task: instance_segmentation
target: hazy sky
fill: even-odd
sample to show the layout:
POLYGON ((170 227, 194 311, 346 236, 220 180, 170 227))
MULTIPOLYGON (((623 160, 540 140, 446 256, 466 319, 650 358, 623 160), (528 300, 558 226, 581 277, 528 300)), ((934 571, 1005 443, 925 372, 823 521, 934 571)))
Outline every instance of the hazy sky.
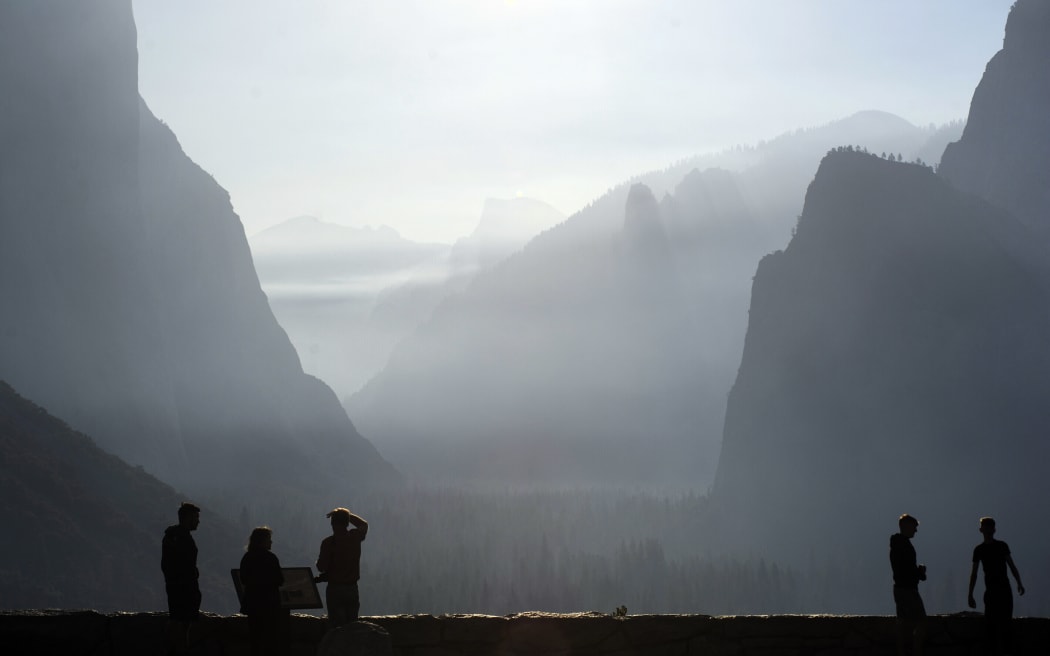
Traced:
POLYGON ((921 125, 963 118, 987 60, 1000 48, 1010 0, 465 0, 178 0, 133 0, 139 36, 140 90, 153 111, 174 129, 187 153, 228 190, 249 235, 302 213, 349 225, 390 225, 414 240, 451 241, 474 228, 486 197, 526 196, 543 200, 569 215, 626 178, 694 154, 755 142, 797 128, 822 124, 865 109, 882 109, 921 125))

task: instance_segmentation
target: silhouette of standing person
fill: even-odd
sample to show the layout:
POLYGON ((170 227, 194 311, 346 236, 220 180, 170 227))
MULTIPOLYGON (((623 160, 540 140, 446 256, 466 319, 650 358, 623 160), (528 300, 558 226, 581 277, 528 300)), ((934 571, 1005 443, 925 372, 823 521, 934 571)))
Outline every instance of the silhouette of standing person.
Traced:
POLYGON ((198 550, 191 533, 198 528, 200 520, 200 508, 190 502, 183 502, 178 509, 179 523, 166 529, 162 541, 161 569, 164 575, 168 605, 169 619, 175 626, 173 633, 174 648, 178 649, 186 646, 190 625, 198 619, 201 602, 201 596, 198 579, 197 558, 198 550))
POLYGON ((973 596, 979 564, 983 566, 985 586, 984 596, 986 628, 989 652, 999 654, 1009 653, 1012 646, 1011 622, 1013 610, 1013 599, 1007 572, 1007 567, 1013 575, 1017 583, 1018 594, 1023 596, 1025 591, 1019 572, 1013 560, 1008 546, 1005 542, 995 539, 996 523, 992 517, 981 517, 978 530, 983 534, 983 541, 974 548, 972 559, 972 566, 968 591, 968 604, 970 608, 976 608, 976 602, 973 596))
POLYGON ((926 630, 926 611, 918 589, 919 582, 926 580, 926 566, 917 564, 916 552, 910 540, 917 532, 919 523, 917 519, 907 514, 902 514, 898 519, 899 532, 890 536, 890 550, 889 554, 894 580, 893 591, 897 620, 897 644, 898 654, 905 655, 910 636, 913 647, 913 653, 917 656, 921 654, 926 630))
POLYGON ((334 628, 358 619, 360 607, 358 584, 360 573, 361 544, 367 536, 368 524, 364 519, 352 513, 348 509, 340 507, 334 509, 326 515, 331 521, 332 535, 322 541, 316 566, 320 574, 314 581, 327 582, 326 603, 330 627, 334 628), (348 528, 353 523, 354 529, 348 528))
POLYGON ((241 612, 248 616, 251 654, 255 656, 270 656, 287 655, 289 650, 289 611, 282 607, 280 589, 284 581, 278 557, 272 552, 272 529, 264 526, 252 530, 245 553, 240 562, 240 578, 243 588, 241 612))

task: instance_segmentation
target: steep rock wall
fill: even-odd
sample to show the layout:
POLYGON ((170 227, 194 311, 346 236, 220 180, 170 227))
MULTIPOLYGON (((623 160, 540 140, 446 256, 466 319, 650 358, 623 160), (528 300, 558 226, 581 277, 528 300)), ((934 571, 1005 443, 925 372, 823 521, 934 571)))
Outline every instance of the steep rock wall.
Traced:
POLYGON ((96 440, 100 446, 197 498, 234 514, 245 504, 265 504, 267 497, 307 497, 307 503, 324 503, 399 477, 353 426, 330 388, 304 373, 292 345, 276 321, 258 283, 242 227, 225 190, 185 155, 172 132, 151 114, 138 95, 136 35, 130 0, 44 1, 0 4, 0 308, 0 376, 19 392, 96 440))

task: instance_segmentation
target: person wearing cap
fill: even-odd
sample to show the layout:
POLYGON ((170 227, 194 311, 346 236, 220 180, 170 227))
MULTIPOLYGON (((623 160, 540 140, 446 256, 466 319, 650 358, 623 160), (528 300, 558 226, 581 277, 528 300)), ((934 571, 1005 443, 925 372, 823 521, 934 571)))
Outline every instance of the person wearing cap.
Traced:
POLYGON ((348 509, 340 507, 334 509, 325 515, 330 519, 332 534, 322 541, 316 565, 319 575, 314 581, 327 582, 326 601, 330 626, 334 628, 357 620, 360 608, 359 590, 361 544, 367 536, 368 524, 364 519, 352 513, 348 509))
POLYGON ((907 642, 912 642, 914 655, 921 654, 925 636, 927 615, 918 588, 919 581, 926 581, 926 565, 917 564, 916 552, 911 542, 918 529, 919 521, 914 517, 906 513, 900 516, 898 520, 899 532, 892 535, 890 539, 890 559, 893 576, 893 595, 896 609, 897 623, 897 644, 898 654, 905 655, 907 642))

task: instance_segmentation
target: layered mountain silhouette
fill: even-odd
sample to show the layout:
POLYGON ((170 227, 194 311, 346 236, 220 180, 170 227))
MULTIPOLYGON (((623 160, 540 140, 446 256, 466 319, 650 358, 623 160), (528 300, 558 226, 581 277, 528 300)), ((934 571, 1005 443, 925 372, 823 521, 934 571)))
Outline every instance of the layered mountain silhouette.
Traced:
POLYGON ((544 202, 526 197, 509 199, 485 199, 480 219, 471 233, 453 244, 450 255, 451 278, 466 278, 493 266, 520 249, 535 236, 563 221, 566 217, 558 210, 544 202))
POLYGON ((429 280, 431 287, 438 287, 447 276, 448 245, 419 243, 407 240, 391 228, 354 228, 322 221, 312 217, 299 217, 265 230, 249 238, 254 263, 274 313, 295 347, 305 369, 325 381, 340 397, 356 389, 382 366, 392 345, 410 329, 371 320, 377 300, 385 291, 418 279, 429 280))
MULTIPOLYGON (((838 570, 836 608, 863 611, 880 607, 855 590, 889 585, 884 549, 898 514, 910 511, 924 521, 917 543, 929 563, 938 563, 941 578, 932 578, 926 590, 963 582, 980 515, 993 515, 1028 577, 1046 578, 1041 554, 1050 535, 1043 523, 1050 414, 1050 280, 1046 273, 1046 180, 1050 178, 1050 130, 1044 112, 1050 80, 1045 66, 1050 20, 1045 3, 1021 0, 1011 11, 1003 50, 991 61, 976 93, 963 137, 946 150, 939 172, 843 148, 827 154, 810 186, 794 238, 786 248, 763 259, 754 280, 748 329, 740 370, 729 398, 714 501, 725 514, 720 529, 728 547, 774 556, 791 563, 834 563, 838 570)), ((1046 612, 1050 595, 1025 596, 1025 614, 1046 612)))
POLYGON ((327 222, 308 215, 288 220, 249 237, 253 261, 261 282, 270 300, 289 298, 360 298, 368 301, 376 291, 366 286, 374 285, 381 289, 407 279, 415 268, 446 255, 449 249, 446 244, 416 242, 404 238, 395 230, 387 226, 358 228, 327 222))
POLYGON ((124 0, 75 3, 47 1, 4 4, 0 10, 0 272, 0 372, 18 391, 95 439, 100 446, 193 495, 220 499, 237 510, 246 498, 265 504, 266 495, 325 497, 397 478, 393 469, 355 429, 329 387, 304 373, 291 343, 274 318, 259 285, 242 228, 225 191, 183 153, 173 133, 146 108, 137 91, 136 38, 130 3, 124 0))
MULTIPOLYGON (((476 276, 461 292, 438 304, 431 317, 395 349, 386 367, 346 403, 353 418, 400 469, 419 477, 495 483, 628 485, 705 488, 712 482, 720 442, 726 395, 738 366, 746 325, 751 276, 761 256, 786 244, 799 211, 805 186, 823 153, 840 143, 863 143, 873 149, 914 155, 945 132, 918 128, 899 118, 882 112, 864 112, 839 122, 786 135, 757 146, 691 159, 622 184, 559 225, 536 237, 521 251, 476 276)), ((956 135, 960 126, 948 126, 944 131, 956 135)))
POLYGON ((274 312, 301 357, 305 369, 330 384, 340 397, 347 397, 383 368, 393 347, 428 317, 440 300, 461 291, 473 276, 521 248, 530 238, 565 218, 549 204, 526 198, 486 200, 479 223, 470 234, 451 245, 409 241, 390 228, 351 228, 304 216, 290 220, 249 238, 256 269, 274 312))
MULTIPOLYGON (((375 306, 408 324, 430 315, 393 353, 385 369, 349 402, 356 419, 399 464, 419 477, 510 484, 714 485, 715 530, 725 546, 826 572, 830 610, 887 610, 886 537, 904 510, 923 519, 920 550, 931 566, 929 586, 963 586, 978 515, 994 514, 1029 580, 1047 578, 1040 557, 1050 534, 1043 526, 1050 382, 1050 277, 1046 274, 1047 82, 1045 66, 1050 20, 1044 2, 1020 0, 1011 13, 1004 43, 977 90, 965 134, 945 152, 939 171, 875 154, 895 152, 930 162, 957 125, 932 132, 878 111, 636 177, 513 252, 480 262, 482 271, 439 300, 398 304, 420 288, 404 287, 375 306)), ((4 604, 159 608, 158 537, 181 497, 150 473, 226 513, 280 499, 285 520, 305 504, 330 506, 398 476, 354 428, 329 387, 306 373, 259 285, 241 226, 223 189, 183 153, 172 133, 137 95, 134 27, 129 0, 40 1, 0 5, 0 374, 35 405, 0 385, 0 470, 4 604), (101 596, 107 582, 128 582, 117 596, 101 596)), ((207 515, 202 527, 210 584, 217 586, 244 537, 207 515)), ((1035 588, 1025 598, 1027 612, 1047 613, 1048 597, 1035 588)))
MULTIPOLYGON (((436 306, 448 297, 461 293, 476 275, 495 266, 504 259, 520 250, 534 237, 564 220, 565 216, 553 206, 535 199, 520 197, 511 199, 486 198, 479 221, 470 234, 454 242, 441 263, 442 267, 437 276, 432 268, 423 267, 402 284, 380 291, 369 319, 373 325, 396 337, 390 348, 384 351, 384 366, 393 346, 429 318, 436 306)), ((370 373, 369 378, 380 370, 382 366, 370 373)))
MULTIPOLYGON (((164 483, 97 447, 91 440, 16 393, 9 385, 0 381, 0 520, 4 527, 0 542, 0 607, 7 609, 32 608, 91 608, 104 611, 161 610, 166 608, 163 578, 159 568, 161 539, 165 527, 177 523, 176 510, 184 498, 164 483)), ((204 611, 236 613, 237 600, 229 581, 229 567, 238 561, 240 548, 246 537, 214 513, 204 508, 200 529, 194 534, 200 550, 199 564, 204 611)))

